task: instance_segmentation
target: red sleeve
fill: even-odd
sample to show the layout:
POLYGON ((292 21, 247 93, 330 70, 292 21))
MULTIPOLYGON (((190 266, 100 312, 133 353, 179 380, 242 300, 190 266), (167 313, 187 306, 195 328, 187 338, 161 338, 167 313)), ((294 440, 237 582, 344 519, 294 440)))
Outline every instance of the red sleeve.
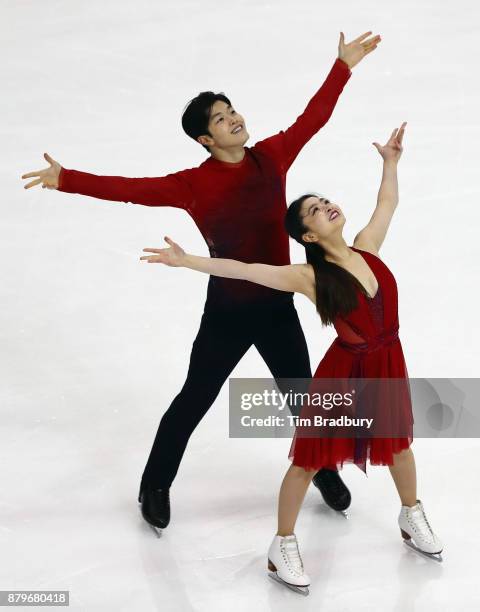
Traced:
POLYGON ((348 66, 344 61, 337 58, 326 79, 318 91, 309 102, 304 111, 289 128, 255 144, 254 148, 259 148, 275 158, 282 168, 286 172, 304 146, 328 121, 333 111, 346 83, 352 74, 348 66))
POLYGON ((128 202, 150 206, 171 206, 185 209, 189 209, 194 198, 187 178, 191 170, 186 170, 160 177, 129 178, 118 176, 102 176, 61 167, 58 190, 63 192, 80 194, 106 200, 128 202))

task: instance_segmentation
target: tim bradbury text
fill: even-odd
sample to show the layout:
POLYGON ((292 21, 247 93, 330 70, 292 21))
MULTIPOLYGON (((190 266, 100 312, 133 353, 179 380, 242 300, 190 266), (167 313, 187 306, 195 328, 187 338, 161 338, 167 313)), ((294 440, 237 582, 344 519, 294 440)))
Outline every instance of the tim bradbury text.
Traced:
POLYGON ((252 417, 248 415, 241 416, 241 425, 247 427, 280 427, 285 426, 287 420, 287 425, 299 427, 309 427, 313 426, 318 427, 324 426, 341 427, 364 427, 370 429, 374 419, 360 418, 351 418, 344 415, 338 418, 326 418, 316 414, 313 419, 291 415, 285 417, 275 416, 269 416, 264 418, 252 417))

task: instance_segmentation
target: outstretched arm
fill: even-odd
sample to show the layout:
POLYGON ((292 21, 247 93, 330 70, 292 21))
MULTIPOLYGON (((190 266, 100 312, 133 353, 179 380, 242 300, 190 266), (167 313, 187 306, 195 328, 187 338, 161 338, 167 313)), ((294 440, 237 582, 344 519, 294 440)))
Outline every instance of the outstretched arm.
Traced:
POLYGON ((279 266, 255 263, 251 264, 241 262, 236 260, 195 256, 187 253, 166 235, 165 240, 171 247, 163 249, 148 248, 142 250, 154 254, 140 257, 140 259, 149 263, 161 263, 174 267, 184 267, 215 276, 227 278, 245 280, 276 289, 288 292, 299 292, 308 295, 312 294, 312 283, 314 283, 314 277, 308 264, 299 264, 279 266))
POLYGON ((254 148, 262 149, 275 158, 284 171, 287 171, 303 147, 329 120, 346 83, 351 75, 351 69, 376 48, 381 39, 380 36, 368 37, 373 32, 369 31, 363 34, 349 43, 345 43, 343 31, 341 34, 338 49, 338 56, 324 83, 310 101, 304 111, 288 129, 257 143, 254 148))
POLYGON ((26 189, 42 183, 42 188, 55 189, 69 193, 75 193, 106 200, 128 202, 152 206, 172 206, 187 209, 194 198, 189 184, 188 177, 190 170, 186 170, 160 177, 129 178, 118 176, 101 176, 89 173, 64 168, 45 152, 44 156, 50 167, 22 175, 22 178, 38 177, 24 186, 26 189))
POLYGON ((397 165, 403 151, 402 142, 407 122, 403 122, 400 129, 394 129, 386 145, 382 146, 376 142, 371 143, 376 147, 383 159, 383 171, 381 183, 378 194, 376 207, 369 222, 355 237, 354 246, 368 251, 377 254, 384 240, 392 218, 399 201, 398 190, 397 165))

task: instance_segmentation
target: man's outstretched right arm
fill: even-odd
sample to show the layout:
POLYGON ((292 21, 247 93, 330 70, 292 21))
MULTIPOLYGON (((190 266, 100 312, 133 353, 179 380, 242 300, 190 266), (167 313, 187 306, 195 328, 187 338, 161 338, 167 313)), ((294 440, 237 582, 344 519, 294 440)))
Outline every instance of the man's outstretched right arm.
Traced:
POLYGON ((127 202, 151 206, 171 206, 188 209, 193 197, 187 178, 188 171, 182 171, 161 177, 151 177, 133 178, 118 176, 102 176, 61 167, 58 190, 69 193, 75 193, 106 200, 127 202))
POLYGON ((130 178, 118 176, 102 176, 65 168, 47 154, 45 152, 44 157, 50 164, 49 168, 32 172, 22 175, 22 178, 37 177, 25 186, 27 189, 41 183, 43 188, 56 189, 69 193, 75 193, 106 200, 128 202, 152 206, 172 206, 188 210, 194 198, 191 187, 190 178, 191 170, 185 170, 159 177, 130 178))

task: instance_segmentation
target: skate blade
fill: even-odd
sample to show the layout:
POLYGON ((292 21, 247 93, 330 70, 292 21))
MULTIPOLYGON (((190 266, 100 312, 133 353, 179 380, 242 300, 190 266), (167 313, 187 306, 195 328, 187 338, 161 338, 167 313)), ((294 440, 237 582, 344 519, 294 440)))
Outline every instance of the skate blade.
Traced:
MULTIPOLYGON (((142 513, 142 517, 145 522, 154 532, 158 539, 162 537, 163 528, 157 527, 153 525, 146 520, 142 513)), ((139 504, 140 509, 140 513, 141 511, 141 504, 139 504)))
POLYGON ((439 562, 443 562, 443 557, 442 559, 441 553, 426 553, 428 552, 423 551, 414 544, 409 540, 404 540, 405 545, 406 545, 414 551, 420 554, 425 557, 439 562))
POLYGON ((160 528, 155 527, 155 526, 148 523, 149 527, 153 530, 157 537, 157 538, 161 538, 162 534, 162 529, 160 528))
POLYGON ((286 582, 279 577, 276 573, 270 572, 269 571, 268 576, 274 580, 290 589, 297 593, 307 596, 309 595, 309 591, 308 587, 302 587, 293 585, 286 582))

